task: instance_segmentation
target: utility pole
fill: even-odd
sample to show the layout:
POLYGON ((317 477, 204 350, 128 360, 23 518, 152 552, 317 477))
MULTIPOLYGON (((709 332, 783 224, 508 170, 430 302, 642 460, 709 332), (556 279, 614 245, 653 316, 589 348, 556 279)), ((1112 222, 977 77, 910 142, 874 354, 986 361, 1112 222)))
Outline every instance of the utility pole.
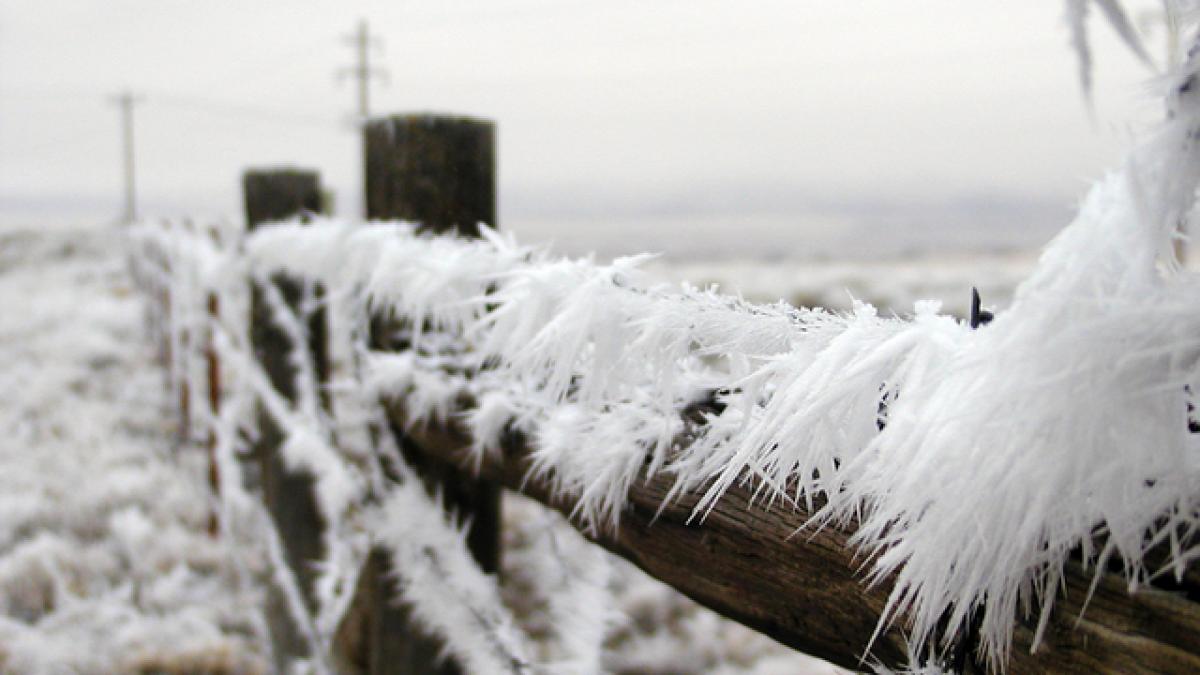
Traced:
POLYGON ((372 47, 382 48, 382 42, 379 38, 370 35, 368 24, 365 19, 360 20, 357 31, 346 39, 355 49, 357 62, 355 66, 342 69, 339 73, 339 77, 348 76, 355 78, 358 84, 358 115, 361 123, 365 123, 370 114, 369 101, 369 85, 372 77, 387 78, 384 70, 371 65, 370 60, 372 47))
POLYGON ((133 110, 135 104, 139 103, 143 100, 141 96, 134 95, 131 91, 127 90, 111 98, 121 108, 123 145, 123 168, 125 184, 125 199, 123 219, 124 223, 130 223, 136 220, 137 216, 135 177, 135 164, 133 110))
MULTIPOLYGON (((338 73, 338 79, 348 76, 356 79, 358 86, 358 105, 356 131, 364 136, 370 113, 369 85, 372 77, 378 77, 385 82, 387 76, 384 70, 372 65, 370 59, 372 48, 382 49, 382 41, 377 37, 371 35, 366 19, 360 19, 356 33, 344 38, 355 50, 357 63, 353 66, 340 69, 338 73)), ((363 201, 355 207, 361 217, 366 215, 366 195, 360 192, 358 197, 363 201)), ((365 166, 366 152, 364 148, 360 157, 360 168, 365 166)), ((365 167, 363 172, 358 181, 361 186, 365 184, 365 167)))

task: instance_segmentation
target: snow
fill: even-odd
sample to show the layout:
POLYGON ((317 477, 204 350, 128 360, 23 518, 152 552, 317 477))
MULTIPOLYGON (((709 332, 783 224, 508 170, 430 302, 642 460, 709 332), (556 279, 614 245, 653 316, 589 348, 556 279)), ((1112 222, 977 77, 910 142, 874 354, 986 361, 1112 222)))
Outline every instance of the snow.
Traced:
POLYGON ((117 232, 9 231, 0 236, 0 303, 6 316, 0 335, 0 491, 0 671, 18 673, 187 671, 266 672, 269 648, 265 640, 259 570, 242 566, 232 551, 248 543, 236 539, 214 540, 204 532, 210 506, 198 451, 171 447, 175 429, 154 355, 141 336, 141 301, 132 289, 123 266, 122 241, 117 232))

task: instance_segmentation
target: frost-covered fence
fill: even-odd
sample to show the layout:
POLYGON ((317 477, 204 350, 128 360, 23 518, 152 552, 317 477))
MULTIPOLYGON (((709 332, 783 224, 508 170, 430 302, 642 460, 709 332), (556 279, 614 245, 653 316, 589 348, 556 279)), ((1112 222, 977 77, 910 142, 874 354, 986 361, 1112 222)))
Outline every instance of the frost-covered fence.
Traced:
MULTIPOLYGON (((462 463, 491 479, 572 514, 590 536, 694 597, 793 646, 847 665, 857 664, 897 587, 891 574, 870 589, 863 584, 862 519, 828 518, 847 489, 832 494, 818 486, 850 469, 840 461, 815 474, 739 460, 743 447, 759 447, 774 464, 782 461, 782 435, 768 435, 760 446, 752 438, 805 413, 803 403, 772 410, 772 401, 817 389, 827 406, 812 422, 863 414, 840 423, 878 438, 905 419, 904 396, 888 396, 844 356, 870 365, 889 350, 908 368, 934 367, 917 347, 946 349, 1004 329, 1006 312, 978 332, 927 311, 910 321, 880 319, 865 309, 847 318, 780 306, 755 306, 695 289, 671 290, 645 283, 632 259, 609 266, 551 259, 492 235, 481 243, 425 237, 402 225, 319 223, 263 228, 246 239, 232 260, 251 269, 284 270, 322 281, 332 295, 412 320, 401 337, 414 348, 402 353, 364 349, 358 375, 342 385, 388 403, 388 419, 407 430, 409 449, 462 463), (797 377, 783 355, 809 359, 813 368, 843 364, 801 389, 780 376, 797 377), (853 336, 857 349, 838 355, 843 340, 853 336), (858 392, 863 400, 836 400, 858 392)), ((1186 672, 1196 665, 1197 610, 1190 529, 1172 528, 1158 495, 1145 506, 1127 504, 1126 518, 1143 508, 1149 534, 1119 574, 1092 575, 1097 556, 1118 546, 1101 521, 1080 530, 1062 556, 1065 593, 1040 627, 1037 614, 1007 620, 1013 640, 1009 663, 1015 672, 1089 672, 1146 666, 1165 672, 1186 672), (1081 621, 1075 621, 1090 591, 1091 599, 1081 621), (1041 632, 1037 654, 1027 654, 1041 632)), ((1063 414, 1110 426, 1088 445, 1133 424, 1155 443, 1174 433, 1187 442, 1186 390, 1157 392, 1179 408, 1165 419, 1143 419, 1144 412, 1120 413, 1119 406, 1092 411, 1101 401, 1069 395, 1049 418, 1028 409, 1015 421, 1047 425, 1063 414)), ((371 460, 348 451, 346 460, 321 459, 299 417, 286 449, 314 470, 325 509, 356 494, 346 466, 371 460)), ((1173 499, 1192 498, 1195 476, 1188 463, 1155 475, 1127 464, 1119 469, 1078 465, 1075 480, 1136 478, 1135 493, 1179 489, 1173 499)), ((981 504, 997 496, 974 484, 975 498, 959 496, 958 508, 975 512, 979 528, 940 554, 962 565, 982 565, 969 546, 1016 544, 981 504)), ((870 657, 892 664, 905 663, 910 643, 896 626, 875 636, 870 657)), ((962 659, 983 635, 975 619, 952 632, 940 660, 962 659)), ((1001 487, 1006 502, 1044 493, 1045 474, 1031 473, 1001 487)), ((369 525, 386 532, 402 514, 391 510, 369 525)), ((987 450, 1019 462, 1002 438, 987 450)), ((959 453, 979 439, 963 436, 954 447, 959 453)), ((1018 516, 1030 513, 1028 502, 1016 502, 1018 516)), ((961 481, 973 481, 973 472, 959 467, 961 481)))
MULTIPOLYGON (((642 472, 632 482, 617 529, 584 531, 594 541, 707 606, 796 649, 854 670, 876 662, 897 668, 909 663, 907 637, 898 625, 875 634, 895 583, 888 578, 872 588, 862 582, 864 561, 855 544, 854 527, 825 527, 806 535, 803 528, 828 502, 817 498, 812 509, 797 504, 766 510, 750 485, 731 488, 700 523, 695 514, 701 496, 696 491, 672 496, 672 479, 642 472), (861 660, 867 644, 872 645, 865 663, 861 660)), ((1038 626, 1032 617, 1014 621, 1012 651, 1006 666, 1013 673, 1193 672, 1200 662, 1196 641, 1200 624, 1200 569, 1189 567, 1180 582, 1163 575, 1131 594, 1119 566, 1096 578, 1077 551, 1064 567, 1063 589, 1035 654, 1031 652, 1038 626)), ((522 435, 507 436, 500 445, 501 452, 479 460, 471 453, 476 441, 462 424, 420 425, 409 432, 425 450, 467 466, 477 465, 481 475, 570 515, 577 515, 580 501, 562 494, 552 481, 536 478, 536 450, 522 435)), ((979 647, 978 627, 969 627, 953 640, 943 664, 956 672, 981 672, 987 669, 972 652, 979 647)), ((1170 556, 1162 545, 1146 559, 1162 566, 1170 556)), ((392 414, 407 419, 401 405, 392 414)), ((468 407, 454 412, 468 415, 475 411, 468 407)))
MULTIPOLYGON (((143 226, 135 230, 136 260, 168 259, 170 264, 142 274, 151 296, 174 284, 166 335, 207 326, 225 368, 223 406, 197 415, 216 434, 223 529, 257 517, 238 458, 261 432, 252 410, 259 405, 284 435, 279 451, 288 470, 307 472, 324 525, 313 607, 308 607, 273 526, 263 530, 281 591, 315 670, 373 671, 378 651, 395 645, 390 626, 422 626, 469 672, 592 672, 604 625, 599 600, 561 622, 559 662, 539 662, 468 545, 469 531, 446 513, 436 485, 419 474, 431 461, 460 466, 471 476, 527 494, 567 514, 585 534, 689 595, 788 644, 852 668, 865 664, 1022 672, 1195 672, 1200 670, 1200 582, 1193 562, 1200 556, 1200 438, 1194 393, 1200 390, 1200 280, 1171 258, 1175 232, 1192 218, 1199 168, 1200 103, 1191 100, 1200 57, 1191 56, 1171 71, 1172 118, 1123 167, 1095 185, 1074 221, 1047 247, 1034 273, 987 326, 958 321, 927 301, 905 317, 881 317, 865 304, 845 316, 811 308, 752 304, 710 290, 659 285, 640 270, 641 256, 605 263, 557 258, 480 226, 481 240, 438 236, 403 223, 281 222, 232 239, 201 236, 195 228, 143 226), (308 303, 271 302, 271 319, 289 337, 296 397, 289 399, 264 372, 231 308, 246 305, 247 287, 280 272, 325 290, 308 303), (322 307, 329 313, 332 348, 342 348, 345 371, 323 390, 305 340, 305 323, 322 307), (383 571, 393 572, 405 609, 390 615, 390 593, 383 571), (212 321, 199 298, 217 294, 223 317, 212 321), (332 415, 318 403, 324 390, 332 396, 332 415)), ((395 144, 413 129, 390 122, 373 129, 395 144)), ((413 183, 384 181, 371 189, 404 192, 413 183)))

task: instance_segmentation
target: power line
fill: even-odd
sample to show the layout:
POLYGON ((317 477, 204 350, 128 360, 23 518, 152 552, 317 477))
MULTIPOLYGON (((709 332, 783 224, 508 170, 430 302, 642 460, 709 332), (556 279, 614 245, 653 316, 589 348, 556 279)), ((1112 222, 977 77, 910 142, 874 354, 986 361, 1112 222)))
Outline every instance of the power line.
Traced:
MULTIPOLYGON (((344 117, 296 111, 283 108, 249 105, 234 101, 217 99, 156 89, 144 90, 149 96, 149 102, 156 106, 165 106, 242 119, 255 119, 268 122, 333 127, 342 127, 347 123, 344 117)), ((100 97, 115 103, 116 97, 99 92, 95 93, 84 90, 40 90, 4 89, 2 93, 3 100, 10 103, 14 99, 57 101, 88 102, 100 97)))
POLYGON ((382 42, 379 38, 370 35, 368 24, 365 19, 360 21, 356 33, 345 38, 355 49, 357 61, 357 65, 341 69, 338 74, 339 80, 346 75, 357 79, 358 89, 358 113, 361 121, 365 123, 370 114, 369 103, 369 85, 372 77, 378 77, 386 82, 386 70, 370 65, 370 56, 372 47, 382 49, 382 42))
POLYGON ((124 222, 129 223, 134 222, 137 217, 135 177, 134 129, 133 114, 134 105, 143 101, 143 97, 134 94, 127 90, 112 97, 113 101, 120 107, 122 119, 123 157, 123 166, 125 182, 125 199, 124 222))
POLYGON ((190 96, 154 92, 154 102, 180 108, 245 119, 256 119, 264 121, 288 123, 326 127, 337 126, 344 123, 334 117, 255 106, 249 106, 240 103, 190 96))

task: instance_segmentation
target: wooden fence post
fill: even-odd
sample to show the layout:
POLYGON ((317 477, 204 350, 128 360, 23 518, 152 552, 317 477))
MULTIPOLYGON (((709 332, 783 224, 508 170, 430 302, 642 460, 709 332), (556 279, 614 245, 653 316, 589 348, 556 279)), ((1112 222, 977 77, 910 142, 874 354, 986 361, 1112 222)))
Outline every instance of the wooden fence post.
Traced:
MULTIPOLYGON (((374 219, 399 219, 419 223, 423 230, 440 233, 455 232, 465 236, 479 236, 479 223, 496 227, 495 125, 490 121, 466 117, 421 114, 393 116, 369 121, 364 131, 367 217, 374 219)), ((409 617, 406 608, 393 606, 396 594, 392 580, 378 576, 386 571, 386 555, 376 550, 362 573, 359 598, 369 606, 352 609, 346 627, 357 626, 358 636, 342 636, 357 644, 350 659, 361 672, 376 675, 387 673, 458 673, 461 669, 453 662, 437 663, 441 643, 423 632, 409 617)), ((404 454, 424 480, 431 493, 441 493, 446 507, 471 523, 467 545, 484 572, 497 573, 500 559, 500 487, 494 483, 482 481, 450 464, 408 450, 404 454)), ((371 339, 374 346, 387 348, 391 345, 385 326, 376 325, 371 339)), ((414 443, 398 432, 401 448, 414 443)))
MULTIPOLYGON (((276 525, 288 564, 298 580, 309 612, 315 610, 314 584, 317 572, 315 565, 323 556, 322 534, 325 525, 317 504, 313 477, 307 473, 288 471, 279 452, 287 434, 259 406, 259 435, 255 448, 262 497, 276 525)), ((321 204, 319 177, 316 172, 291 169, 248 170, 242 177, 248 230, 267 222, 319 211, 321 204)), ((273 387, 289 400, 296 402, 295 371, 289 357, 293 347, 286 333, 274 323, 261 290, 255 284, 251 299, 251 342, 256 358, 263 367, 273 387)), ((268 615, 278 670, 283 672, 290 657, 307 654, 307 647, 287 611, 286 601, 273 590, 268 615)), ((325 312, 314 313, 309 325, 309 349, 319 383, 328 382, 329 366, 325 312)), ((300 306, 304 289, 301 283, 284 275, 275 275, 270 279, 293 310, 300 306)))

